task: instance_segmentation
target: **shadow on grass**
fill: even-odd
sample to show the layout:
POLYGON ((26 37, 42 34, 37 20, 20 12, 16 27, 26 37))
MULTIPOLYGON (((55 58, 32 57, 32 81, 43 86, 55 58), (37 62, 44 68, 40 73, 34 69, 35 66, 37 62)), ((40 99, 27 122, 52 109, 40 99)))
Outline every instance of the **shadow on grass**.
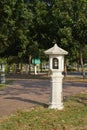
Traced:
POLYGON ((48 104, 36 101, 35 100, 25 99, 18 97, 8 97, 4 99, 6 99, 17 100, 30 103, 33 104, 39 105, 44 107, 47 108, 48 106, 48 104))
POLYGON ((78 102, 84 105, 87 105, 87 97, 79 97, 81 98, 77 99, 77 103, 78 102))
POLYGON ((82 96, 80 93, 79 95, 67 96, 64 97, 64 100, 66 103, 69 99, 71 102, 73 101, 81 104, 85 106, 87 106, 87 95, 86 94, 82 94, 82 96))

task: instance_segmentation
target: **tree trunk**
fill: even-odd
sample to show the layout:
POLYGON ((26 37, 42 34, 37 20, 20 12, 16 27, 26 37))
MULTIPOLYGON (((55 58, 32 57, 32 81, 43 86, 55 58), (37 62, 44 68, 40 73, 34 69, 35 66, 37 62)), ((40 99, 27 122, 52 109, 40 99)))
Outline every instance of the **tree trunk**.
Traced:
POLYGON ((67 75, 67 68, 66 59, 65 57, 64 64, 64 77, 68 76, 67 75))
POLYGON ((40 67, 40 72, 42 72, 42 62, 41 60, 40 67))
POLYGON ((31 58, 32 58, 30 54, 29 56, 29 74, 31 74, 31 58))
POLYGON ((10 73, 10 66, 8 60, 8 56, 7 58, 7 74, 10 73))
POLYGON ((79 72, 80 71, 79 68, 79 59, 77 62, 77 71, 79 72))
POLYGON ((82 46, 80 44, 80 60, 82 72, 83 78, 85 78, 86 77, 85 72, 84 66, 83 65, 83 61, 82 50, 82 46))

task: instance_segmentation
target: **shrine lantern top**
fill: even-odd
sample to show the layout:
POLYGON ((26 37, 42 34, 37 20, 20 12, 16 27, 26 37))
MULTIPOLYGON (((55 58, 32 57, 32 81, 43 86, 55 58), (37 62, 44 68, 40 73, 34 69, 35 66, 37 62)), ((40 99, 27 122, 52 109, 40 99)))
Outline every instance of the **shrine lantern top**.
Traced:
POLYGON ((69 53, 56 45, 58 44, 54 44, 54 46, 53 47, 48 49, 48 50, 45 51, 45 54, 49 55, 49 64, 50 70, 55 71, 53 70, 60 71, 62 72, 64 69, 64 55, 67 55, 69 53))

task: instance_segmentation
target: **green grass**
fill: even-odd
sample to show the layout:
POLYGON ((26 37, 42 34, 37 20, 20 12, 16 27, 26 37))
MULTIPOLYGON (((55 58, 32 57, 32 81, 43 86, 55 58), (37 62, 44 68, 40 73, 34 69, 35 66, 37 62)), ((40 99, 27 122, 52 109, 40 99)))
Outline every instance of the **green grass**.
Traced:
POLYGON ((61 110, 55 110, 42 107, 34 107, 26 111, 18 111, 16 114, 11 116, 6 119, 1 119, 0 121, 1 125, 0 126, 0 130, 87 130, 87 94, 81 94, 79 95, 78 95, 70 97, 65 97, 64 100, 64 109, 60 111, 61 110))
POLYGON ((0 84, 0 90, 3 90, 6 86, 6 84, 0 84))
POLYGON ((6 85, 10 84, 12 81, 7 80, 6 83, 2 84, 0 84, 0 91, 4 90, 7 86, 6 85))

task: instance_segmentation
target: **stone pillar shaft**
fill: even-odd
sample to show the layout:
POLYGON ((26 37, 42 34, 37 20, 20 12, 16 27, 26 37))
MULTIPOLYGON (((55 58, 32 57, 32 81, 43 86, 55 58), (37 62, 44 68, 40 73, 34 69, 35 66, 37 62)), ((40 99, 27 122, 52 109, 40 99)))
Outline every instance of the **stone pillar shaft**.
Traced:
POLYGON ((51 90, 52 88, 51 93, 51 100, 49 108, 53 108, 61 110, 62 108, 63 110, 63 104, 62 101, 63 99, 62 95, 63 97, 62 92, 62 83, 63 75, 61 73, 57 72, 53 72, 53 75, 51 75, 51 90))

